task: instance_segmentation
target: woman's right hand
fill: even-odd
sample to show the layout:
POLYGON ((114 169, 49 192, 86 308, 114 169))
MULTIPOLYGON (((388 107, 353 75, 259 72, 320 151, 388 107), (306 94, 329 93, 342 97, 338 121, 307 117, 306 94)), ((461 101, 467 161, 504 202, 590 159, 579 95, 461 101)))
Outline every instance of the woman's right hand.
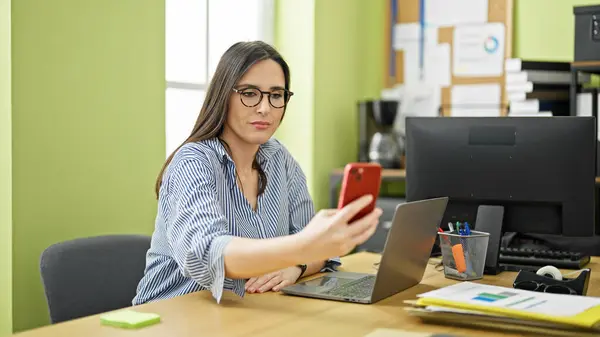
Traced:
POLYGON ((352 223, 348 223, 356 214, 370 203, 374 199, 370 194, 357 199, 347 205, 343 208, 338 210, 336 209, 322 210, 318 212, 302 231, 298 233, 299 237, 303 244, 303 253, 307 261, 314 261, 325 260, 337 256, 342 256, 347 254, 353 250, 356 246, 361 244, 368 240, 374 233, 380 217, 382 213, 382 209, 376 208, 370 213, 352 223))

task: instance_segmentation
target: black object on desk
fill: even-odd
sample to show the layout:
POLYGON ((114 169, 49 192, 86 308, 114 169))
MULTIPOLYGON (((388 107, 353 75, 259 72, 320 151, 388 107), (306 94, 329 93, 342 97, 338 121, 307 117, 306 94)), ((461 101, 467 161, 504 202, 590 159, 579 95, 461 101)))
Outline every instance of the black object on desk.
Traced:
POLYGON ((584 269, 577 278, 572 279, 570 278, 559 280, 549 277, 543 275, 539 275, 534 272, 522 270, 517 276, 513 284, 513 288, 517 289, 528 290, 551 293, 577 295, 585 296, 587 294, 587 290, 591 273, 591 269, 584 269))
POLYGON ((596 158, 597 122, 593 117, 564 117, 519 118, 475 117, 448 118, 444 117, 406 117, 406 124, 406 191, 407 201, 422 200, 438 196, 448 196, 450 200, 441 225, 458 222, 473 224, 473 230, 490 233, 485 274, 495 274, 500 270, 494 260, 500 255, 498 247, 502 234, 508 232, 550 235, 561 237, 590 237, 594 236, 596 158))
POLYGON ((500 245, 502 237, 502 232, 504 213, 504 207, 500 206, 480 205, 478 208, 476 222, 478 231, 489 233, 489 237, 484 270, 484 274, 495 275, 503 271, 499 264, 499 257, 500 245))
POLYGON ((522 270, 535 271, 543 266, 551 265, 561 269, 581 269, 590 262, 590 256, 576 252, 572 252, 553 250, 538 250, 523 248, 500 247, 500 251, 499 262, 505 271, 517 271, 522 270))

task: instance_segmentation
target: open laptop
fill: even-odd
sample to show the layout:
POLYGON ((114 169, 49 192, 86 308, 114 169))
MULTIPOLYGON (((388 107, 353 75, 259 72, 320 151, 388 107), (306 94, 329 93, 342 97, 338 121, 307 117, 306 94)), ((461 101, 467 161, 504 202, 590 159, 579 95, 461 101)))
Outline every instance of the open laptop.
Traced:
POLYGON ((404 203, 397 206, 393 218, 391 227, 384 248, 379 266, 376 274, 371 274, 336 271, 314 279, 297 283, 280 290, 285 294, 316 298, 369 304, 374 303, 420 283, 425 271, 433 245, 448 202, 446 197, 404 203))

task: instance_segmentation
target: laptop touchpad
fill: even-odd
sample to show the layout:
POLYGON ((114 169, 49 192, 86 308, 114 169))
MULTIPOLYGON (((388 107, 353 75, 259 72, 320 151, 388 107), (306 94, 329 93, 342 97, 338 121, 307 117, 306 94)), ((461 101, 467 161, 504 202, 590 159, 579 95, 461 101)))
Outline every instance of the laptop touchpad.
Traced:
POLYGON ((297 289, 307 292, 318 293, 325 292, 343 284, 354 281, 356 279, 336 277, 324 276, 318 278, 302 282, 296 284, 297 289))

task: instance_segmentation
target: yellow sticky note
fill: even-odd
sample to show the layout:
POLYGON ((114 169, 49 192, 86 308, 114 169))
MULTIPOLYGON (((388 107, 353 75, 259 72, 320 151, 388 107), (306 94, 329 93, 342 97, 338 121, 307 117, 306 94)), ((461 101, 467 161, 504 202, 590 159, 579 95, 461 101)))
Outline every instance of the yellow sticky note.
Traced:
POLYGON ((105 325, 113 326, 122 328, 133 329, 139 328, 155 324, 160 322, 160 317, 158 314, 137 312, 132 310, 126 309, 127 310, 122 310, 105 314, 101 316, 101 323, 105 325))

